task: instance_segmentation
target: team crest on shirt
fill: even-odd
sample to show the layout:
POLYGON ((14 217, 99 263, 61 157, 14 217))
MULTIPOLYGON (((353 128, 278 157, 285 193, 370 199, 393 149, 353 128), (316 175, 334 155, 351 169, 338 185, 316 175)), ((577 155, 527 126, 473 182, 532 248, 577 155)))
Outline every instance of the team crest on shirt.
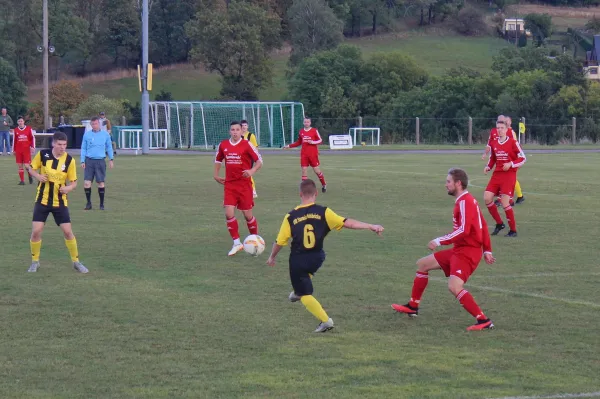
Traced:
POLYGON ((63 164, 61 166, 61 171, 63 171, 64 172, 66 168, 66 166, 67 165, 63 164))
POLYGON ((49 158, 50 157, 48 153, 46 153, 43 155, 47 158, 49 158))

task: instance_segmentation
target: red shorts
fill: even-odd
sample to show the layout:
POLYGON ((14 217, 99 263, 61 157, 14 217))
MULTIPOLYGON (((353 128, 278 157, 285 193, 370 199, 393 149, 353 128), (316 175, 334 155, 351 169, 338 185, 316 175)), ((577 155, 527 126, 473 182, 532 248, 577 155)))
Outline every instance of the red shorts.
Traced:
POLYGON ((493 174, 485 190, 486 191, 491 192, 496 196, 503 195, 507 195, 512 199, 517 179, 517 173, 493 173, 493 174))
POLYGON ((320 164, 318 154, 311 155, 301 154, 301 158, 300 163, 301 163, 301 167, 309 167, 307 166, 314 167, 318 167, 320 164))
POLYGON ((27 165, 31 163, 31 153, 29 149, 25 150, 27 151, 15 151, 15 155, 16 163, 19 164, 23 164, 27 165))
POLYGON ((250 179, 243 180, 225 183, 224 194, 224 199, 223 206, 233 206, 243 211, 250 210, 254 207, 253 192, 252 185, 250 179))
POLYGON ((452 275, 458 277, 466 283, 469 278, 474 272, 478 266, 483 255, 483 251, 478 248, 463 248, 458 251, 454 249, 448 249, 434 253, 435 258, 447 277, 452 275))

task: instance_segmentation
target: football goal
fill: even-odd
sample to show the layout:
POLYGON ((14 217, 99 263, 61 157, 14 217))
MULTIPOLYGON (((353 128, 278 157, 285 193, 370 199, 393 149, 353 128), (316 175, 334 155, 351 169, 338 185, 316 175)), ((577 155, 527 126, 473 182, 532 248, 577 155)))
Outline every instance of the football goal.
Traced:
POLYGON ((379 146, 380 144, 380 128, 376 127, 353 127, 349 129, 350 136, 353 137, 354 146, 360 145, 379 146))
POLYGON ((150 129, 166 129, 169 148, 212 148, 224 139, 229 138, 229 127, 231 121, 244 119, 248 121, 249 131, 255 134, 260 147, 281 147, 295 140, 299 129, 303 127, 304 109, 302 103, 290 102, 150 102, 150 129))

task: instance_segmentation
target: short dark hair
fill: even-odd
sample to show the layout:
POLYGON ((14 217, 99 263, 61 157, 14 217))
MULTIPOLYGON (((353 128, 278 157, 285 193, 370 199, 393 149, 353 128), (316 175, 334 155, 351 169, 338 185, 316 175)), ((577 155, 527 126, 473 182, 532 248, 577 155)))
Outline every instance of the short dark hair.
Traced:
POLYGON ((98 121, 101 119, 95 116, 90 119, 90 123, 94 121, 98 121))
POLYGON ((25 120, 24 119, 24 117, 22 116, 18 116, 17 119, 17 121, 21 119, 25 120))
POLYGON ((314 181, 310 179, 306 179, 301 182, 300 187, 300 191, 303 196, 312 196, 316 194, 317 190, 316 185, 314 181))
POLYGON ((230 123, 230 127, 234 125, 240 125, 241 127, 241 122, 237 121, 233 121, 230 123))
POLYGON ((54 133, 53 137, 53 141, 68 141, 67 136, 64 132, 58 131, 54 133))
POLYGON ((240 124, 248 124, 248 121, 244 119, 243 118, 240 122, 240 124))
POLYGON ((7 110, 7 108, 5 107, 1 107, 0 110, 7 110))
POLYGON ((456 182, 460 181, 462 185, 462 188, 465 189, 468 187, 468 176, 466 172, 462 169, 458 168, 451 168, 448 172, 448 173, 452 178, 454 182, 456 182))
POLYGON ((506 126, 504 127, 508 127, 507 123, 505 122, 507 121, 502 120, 501 121, 497 121, 496 124, 496 125, 500 124, 506 126))
POLYGON ((312 121, 311 117, 307 116, 304 116, 304 120, 311 120, 312 121))

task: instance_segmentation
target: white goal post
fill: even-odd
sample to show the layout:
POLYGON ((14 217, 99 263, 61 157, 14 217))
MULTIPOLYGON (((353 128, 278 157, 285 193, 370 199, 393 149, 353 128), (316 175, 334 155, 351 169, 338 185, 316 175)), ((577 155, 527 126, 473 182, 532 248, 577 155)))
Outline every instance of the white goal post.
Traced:
MULTIPOLYGON (((142 144, 141 139, 142 133, 142 129, 120 129, 118 140, 120 149, 135 149, 137 156, 137 151, 142 149, 142 144)), ((149 149, 168 149, 168 133, 167 129, 149 129, 149 149)))
POLYGON ((354 146, 362 145, 362 143, 366 143, 363 145, 376 146, 380 145, 380 127, 353 127, 349 129, 349 133, 353 138, 354 146))

